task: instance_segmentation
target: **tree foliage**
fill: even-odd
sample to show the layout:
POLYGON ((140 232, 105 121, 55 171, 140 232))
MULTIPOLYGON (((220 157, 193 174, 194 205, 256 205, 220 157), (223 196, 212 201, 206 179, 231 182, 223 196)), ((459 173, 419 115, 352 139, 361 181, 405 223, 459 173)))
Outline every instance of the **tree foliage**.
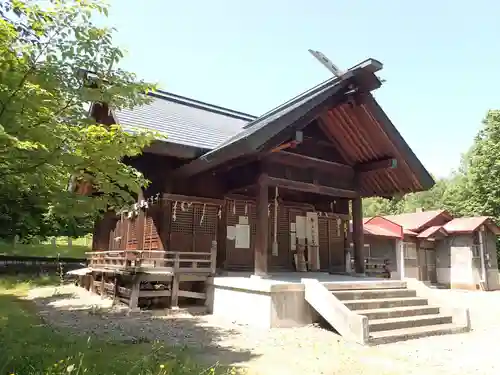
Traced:
POLYGON ((89 116, 89 103, 108 103, 111 109, 137 106, 148 100, 144 93, 152 87, 136 79, 134 75, 116 67, 124 53, 112 43, 112 29, 97 26, 90 20, 95 13, 107 16, 108 9, 97 0, 52 0, 48 1, 0 0, 0 237, 19 235, 24 236, 29 233, 53 231, 57 228, 67 231, 82 227, 98 213, 110 206, 118 207, 133 200, 133 194, 148 182, 137 170, 123 163, 123 158, 137 155, 153 140, 154 134, 137 132, 133 134, 124 132, 120 127, 100 124, 89 116), (81 196, 67 190, 71 176, 90 181, 101 194, 97 196, 81 196))

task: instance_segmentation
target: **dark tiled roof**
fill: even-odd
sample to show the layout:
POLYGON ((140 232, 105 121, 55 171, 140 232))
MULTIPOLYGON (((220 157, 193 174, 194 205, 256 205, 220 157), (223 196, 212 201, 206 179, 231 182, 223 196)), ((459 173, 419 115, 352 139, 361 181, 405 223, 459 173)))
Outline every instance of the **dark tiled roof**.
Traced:
POLYGON ((125 109, 113 112, 117 121, 124 129, 139 128, 155 131, 166 135, 168 142, 212 150, 220 144, 239 133, 247 124, 255 118, 254 116, 224 108, 161 91, 149 94, 153 98, 151 103, 132 109, 125 109))

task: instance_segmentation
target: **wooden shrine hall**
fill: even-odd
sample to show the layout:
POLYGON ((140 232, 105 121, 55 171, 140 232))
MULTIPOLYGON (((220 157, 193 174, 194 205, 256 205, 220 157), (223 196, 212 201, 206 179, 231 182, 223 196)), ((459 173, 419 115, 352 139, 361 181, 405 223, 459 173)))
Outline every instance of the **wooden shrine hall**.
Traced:
MULTIPOLYGON (((258 117, 161 91, 150 93, 151 102, 135 109, 110 110, 104 103, 94 103, 91 113, 103 124, 120 124, 124 129, 135 128, 151 129, 166 134, 168 138, 154 142, 141 156, 127 161, 142 172, 152 182, 139 197, 135 206, 125 211, 107 213, 95 226, 93 250, 89 255, 89 266, 94 276, 92 287, 119 291, 117 271, 132 270, 134 274, 154 270, 167 272, 169 281, 181 274, 174 286, 157 295, 178 299, 172 295, 189 298, 206 298, 202 286, 198 289, 193 283, 225 271, 249 271, 259 276, 278 271, 298 272, 365 273, 365 258, 363 240, 362 197, 375 196, 389 197, 428 189, 435 183, 371 94, 382 83, 376 74, 383 66, 379 61, 369 59, 351 68, 340 77, 330 79, 258 117), (177 291, 183 282, 189 284, 182 293, 177 291)), ((136 293, 132 305, 141 297, 155 295, 150 291, 136 293)), ((133 285, 126 294, 133 295, 133 285)))

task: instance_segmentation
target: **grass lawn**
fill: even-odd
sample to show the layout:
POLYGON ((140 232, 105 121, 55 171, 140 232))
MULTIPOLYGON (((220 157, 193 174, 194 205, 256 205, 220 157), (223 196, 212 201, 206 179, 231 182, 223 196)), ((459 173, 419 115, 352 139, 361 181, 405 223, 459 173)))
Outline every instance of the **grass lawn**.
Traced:
POLYGON ((58 255, 62 257, 85 258, 85 252, 91 251, 90 246, 86 246, 77 242, 70 247, 65 244, 58 242, 55 246, 51 244, 16 244, 16 246, 2 242, 0 242, 0 255, 13 255, 38 256, 57 257, 58 255))
POLYGON ((55 332, 36 315, 33 304, 21 298, 32 285, 51 285, 55 279, 41 278, 28 282, 11 277, 1 277, 0 285, 0 374, 32 375, 51 374, 116 374, 161 374, 180 375, 234 373, 234 370, 213 369, 201 366, 190 360, 189 351, 182 349, 175 351, 164 347, 157 343, 128 344, 101 340, 94 338, 88 340, 84 338, 71 335, 67 332, 55 332))

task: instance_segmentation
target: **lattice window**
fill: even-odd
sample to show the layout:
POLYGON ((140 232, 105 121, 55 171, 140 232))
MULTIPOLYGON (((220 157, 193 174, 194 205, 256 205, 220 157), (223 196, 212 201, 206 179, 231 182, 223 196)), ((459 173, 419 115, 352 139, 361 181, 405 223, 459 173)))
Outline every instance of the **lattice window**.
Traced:
POLYGON ((136 249, 137 249, 138 244, 137 237, 137 225, 136 218, 131 218, 133 219, 127 219, 128 228, 127 229, 127 234, 128 232, 127 239, 127 249, 131 250, 136 249))
POLYGON ((162 248, 162 247, 155 221, 155 212, 149 212, 146 217, 144 223, 144 243, 143 250, 157 250, 162 248))
POLYGON ((229 201, 227 205, 227 225, 232 226, 239 224, 239 216, 247 216, 249 223, 252 236, 256 234, 256 218, 257 214, 255 205, 251 202, 243 201, 229 201))
POLYGON ((178 202, 172 206, 172 214, 171 233, 193 233, 193 216, 194 208, 192 204, 178 202), (175 212, 175 220, 173 218, 175 212))
POLYGON ((210 234, 215 235, 217 232, 218 214, 219 208, 212 205, 194 204, 194 222, 193 224, 195 233, 210 234))

